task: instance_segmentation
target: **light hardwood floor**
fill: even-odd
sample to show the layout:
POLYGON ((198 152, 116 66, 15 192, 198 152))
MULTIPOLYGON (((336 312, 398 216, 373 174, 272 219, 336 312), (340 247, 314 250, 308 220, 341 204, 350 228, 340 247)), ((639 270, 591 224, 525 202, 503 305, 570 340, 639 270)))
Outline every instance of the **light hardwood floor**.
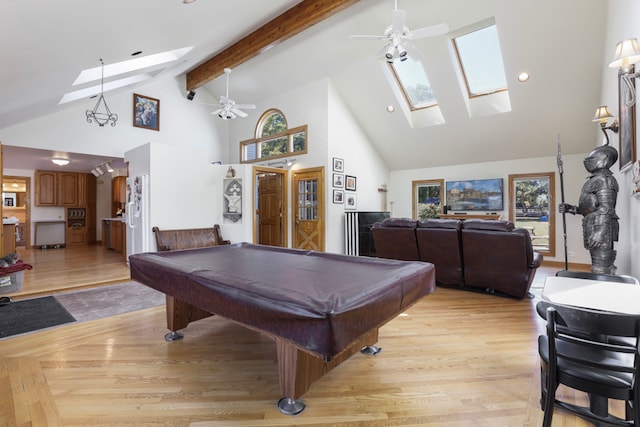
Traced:
MULTIPOLYGON (((279 394, 275 345, 271 340, 217 316, 189 324, 182 341, 164 342, 165 315, 163 306, 102 319, 58 327, 45 331, 0 341, 0 426, 272 426, 306 425, 311 426, 541 426, 542 413, 539 407, 539 366, 536 338, 544 329, 534 310, 537 299, 516 300, 481 294, 441 288, 380 329, 379 345, 384 349, 378 357, 358 354, 324 376, 302 397, 309 407, 297 417, 282 415, 275 406, 279 394)), ((573 416, 556 411, 553 426, 575 427, 591 425, 573 416)), ((545 276, 556 270, 542 268, 535 280, 538 295, 545 276)), ((576 395, 575 400, 584 403, 585 396, 576 395)), ((559 391, 565 395, 574 395, 566 390, 559 391)), ((622 408, 614 405, 617 414, 622 408)))
POLYGON ((122 254, 106 248, 99 244, 91 245, 73 246, 60 249, 27 249, 23 247, 17 247, 17 253, 24 262, 33 266, 33 269, 24 271, 22 291, 10 294, 18 299, 57 292, 72 289, 77 289, 130 280, 130 273, 122 254))

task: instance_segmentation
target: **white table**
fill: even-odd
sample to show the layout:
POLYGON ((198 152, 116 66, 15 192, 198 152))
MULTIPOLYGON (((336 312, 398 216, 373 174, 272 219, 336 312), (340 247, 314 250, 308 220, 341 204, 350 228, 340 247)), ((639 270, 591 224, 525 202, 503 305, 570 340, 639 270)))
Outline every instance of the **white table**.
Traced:
MULTIPOLYGON (((542 299, 554 303, 573 306, 627 314, 640 314, 640 286, 634 284, 565 277, 549 276, 545 279, 545 283, 542 293, 542 299)), ((590 407, 593 412, 604 416, 608 415, 608 399, 591 395, 590 400, 590 407)), ((599 422, 595 426, 603 426, 599 422)))
POLYGON ((542 292, 542 299, 555 303, 574 306, 628 314, 640 314, 640 286, 632 284, 565 277, 548 276, 542 292))

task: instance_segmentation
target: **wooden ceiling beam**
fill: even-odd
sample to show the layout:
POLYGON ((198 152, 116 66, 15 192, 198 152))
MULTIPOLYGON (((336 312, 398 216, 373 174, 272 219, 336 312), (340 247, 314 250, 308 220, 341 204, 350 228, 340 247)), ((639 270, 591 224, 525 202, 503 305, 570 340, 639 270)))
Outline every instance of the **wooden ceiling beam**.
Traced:
POLYGON ((358 2, 360 0, 304 0, 261 27, 189 71, 186 75, 186 85, 188 91, 194 90, 216 78, 224 73, 224 68, 233 68, 247 61, 279 43, 303 31, 348 7, 358 2))

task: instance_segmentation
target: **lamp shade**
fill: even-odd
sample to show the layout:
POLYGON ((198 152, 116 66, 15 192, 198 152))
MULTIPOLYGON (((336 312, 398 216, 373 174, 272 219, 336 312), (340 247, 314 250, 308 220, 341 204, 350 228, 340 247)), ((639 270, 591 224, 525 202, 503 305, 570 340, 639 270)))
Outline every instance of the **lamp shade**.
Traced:
POLYGON ((612 118, 613 116, 610 112, 607 105, 604 105, 597 107, 593 118, 592 119, 593 122, 598 122, 605 123, 608 118, 612 118))
POLYGON ((617 43, 613 61, 609 65, 610 68, 625 68, 638 62, 640 62, 640 47, 636 38, 625 40, 617 43))

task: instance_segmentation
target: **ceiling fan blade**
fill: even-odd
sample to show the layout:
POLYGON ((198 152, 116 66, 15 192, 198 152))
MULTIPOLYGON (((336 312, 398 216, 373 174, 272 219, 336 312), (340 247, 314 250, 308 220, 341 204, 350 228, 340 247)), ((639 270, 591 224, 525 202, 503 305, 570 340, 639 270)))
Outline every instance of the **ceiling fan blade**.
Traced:
POLYGON ((224 111, 224 108, 219 108, 221 109, 218 109, 212 112, 211 115, 215 115, 220 113, 224 111))
POLYGON ((445 23, 439 24, 414 30, 410 31, 407 38, 417 39, 435 36, 445 34, 449 32, 449 26, 445 23))
POLYGON ((384 39, 387 38, 383 35, 377 36, 379 35, 350 35, 349 38, 359 38, 378 39, 384 39))
POLYGON ((243 118, 248 116, 248 114, 236 108, 231 108, 230 111, 238 116, 243 118))
POLYGON ((405 27, 406 17, 406 11, 397 9, 392 12, 392 23, 391 27, 393 32, 402 33, 405 27))
POLYGON ((233 107, 240 109, 255 109, 256 107, 255 105, 251 104, 235 104, 235 106, 233 107))

